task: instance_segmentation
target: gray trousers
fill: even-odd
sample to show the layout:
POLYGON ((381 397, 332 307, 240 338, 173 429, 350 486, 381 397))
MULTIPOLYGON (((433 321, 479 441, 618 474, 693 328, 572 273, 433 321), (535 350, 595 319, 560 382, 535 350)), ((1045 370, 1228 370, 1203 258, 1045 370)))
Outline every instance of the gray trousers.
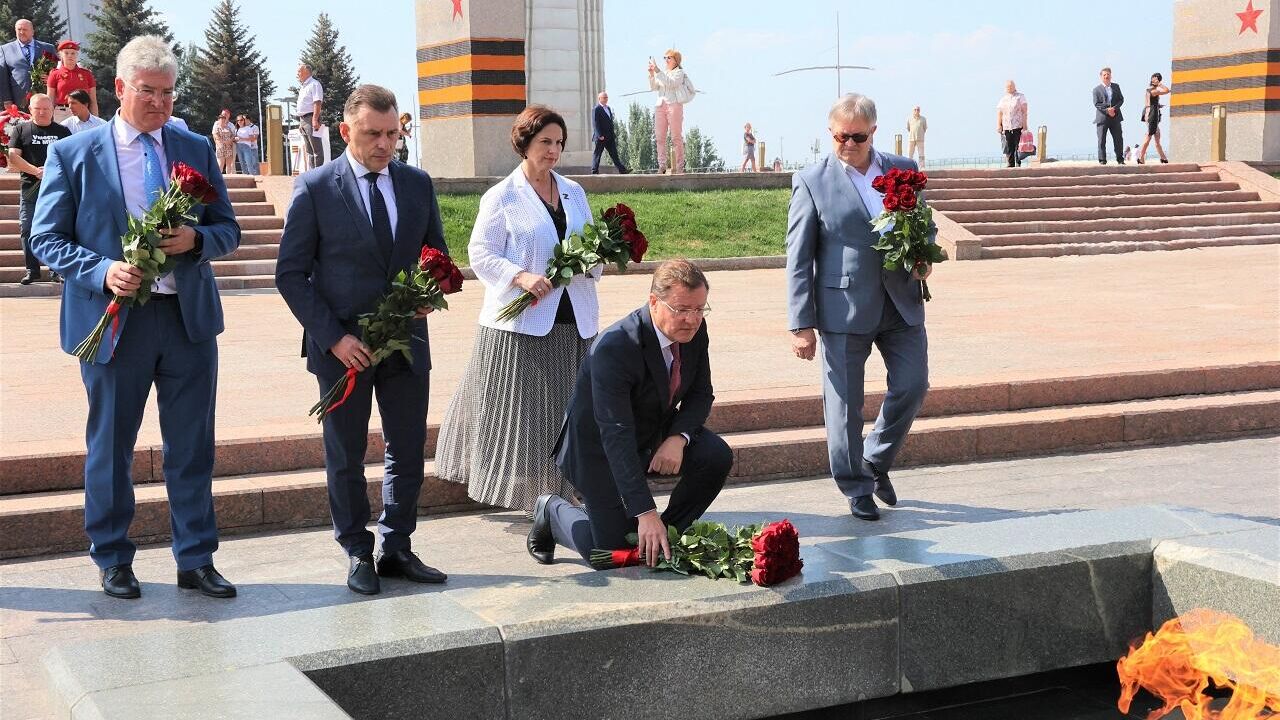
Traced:
POLYGON ((884 473, 891 469, 928 391, 927 337, 924 325, 910 326, 905 323, 890 298, 886 295, 881 319, 877 328, 869 334, 821 333, 824 380, 823 389, 824 413, 831 473, 840 491, 849 498, 872 494, 875 480, 866 460, 884 473), (887 391, 873 430, 862 439, 865 365, 873 344, 879 349, 887 370, 887 391))
POLYGON ((308 164, 306 169, 313 169, 322 165, 323 149, 320 139, 313 135, 312 122, 314 113, 309 113, 299 116, 299 129, 308 164))

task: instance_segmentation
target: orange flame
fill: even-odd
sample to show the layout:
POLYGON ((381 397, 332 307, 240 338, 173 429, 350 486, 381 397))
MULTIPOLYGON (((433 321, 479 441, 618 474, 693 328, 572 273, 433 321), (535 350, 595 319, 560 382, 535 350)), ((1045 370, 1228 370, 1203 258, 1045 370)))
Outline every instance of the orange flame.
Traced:
POLYGON ((1162 718, 1176 709, 1188 720, 1252 720, 1280 713, 1280 648, 1257 639, 1240 618, 1206 609, 1197 609, 1168 621, 1154 634, 1148 633, 1140 646, 1133 646, 1117 665, 1121 686, 1118 708, 1126 714, 1140 686, 1164 701, 1163 707, 1150 713, 1147 720, 1162 718), (1220 710, 1209 709, 1212 698, 1203 692, 1211 686, 1232 690, 1230 702, 1220 710))

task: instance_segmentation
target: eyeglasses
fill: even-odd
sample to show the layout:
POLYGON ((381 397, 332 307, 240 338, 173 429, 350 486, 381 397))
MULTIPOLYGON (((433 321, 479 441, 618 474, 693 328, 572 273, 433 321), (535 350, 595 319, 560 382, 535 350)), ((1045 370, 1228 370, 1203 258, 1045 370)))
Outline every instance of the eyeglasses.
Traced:
POLYGON ((665 307, 678 317, 683 318, 688 318, 703 317, 710 313, 712 309, 710 306, 706 306, 697 308, 681 309, 674 308, 664 300, 659 300, 665 307))
POLYGON ((177 97, 177 93, 175 89, 171 88, 162 90, 158 90, 149 88, 139 88, 127 82, 123 83, 136 93, 143 100, 149 102, 153 102, 157 99, 161 99, 165 102, 171 102, 177 97))
POLYGON ((835 141, 842 145, 852 140, 856 144, 861 144, 867 142, 871 135, 867 133, 856 133, 852 134, 842 133, 834 133, 832 136, 835 141))
POLYGON ((670 56, 668 55, 663 57, 664 60, 673 60, 675 59, 674 56, 670 56))

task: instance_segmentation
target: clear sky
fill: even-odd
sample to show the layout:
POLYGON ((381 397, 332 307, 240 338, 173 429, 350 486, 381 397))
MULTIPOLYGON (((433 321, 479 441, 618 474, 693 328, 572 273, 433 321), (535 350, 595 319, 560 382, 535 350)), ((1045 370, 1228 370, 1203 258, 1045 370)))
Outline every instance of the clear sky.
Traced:
MULTIPOLYGON (((771 157, 783 153, 789 162, 803 159, 816 138, 827 148, 824 117, 837 92, 834 71, 818 71, 775 77, 775 73, 797 67, 836 63, 836 12, 840 14, 841 62, 875 67, 873 71, 844 71, 842 89, 866 93, 878 102, 880 121, 877 145, 888 151, 914 103, 930 121, 926 147, 931 158, 999 155, 994 107, 1011 77, 1028 99, 1032 126, 1049 125, 1051 154, 1088 154, 1096 146, 1090 93, 1101 65, 1110 65, 1129 99, 1125 132, 1128 143, 1141 141, 1140 91, 1153 71, 1171 76, 1172 0, 1035 0, 1013 3, 990 0, 913 0, 897 3, 844 0, 793 0, 786 2, 751 0, 604 0, 606 82, 615 107, 622 109, 633 100, 652 103, 652 94, 622 97, 624 93, 646 89, 645 66, 648 56, 659 57, 668 46, 679 49, 700 95, 686 108, 686 127, 697 125, 710 134, 727 160, 738 155, 743 122, 751 121, 771 157)), ((411 0, 373 0, 369 2, 245 0, 240 15, 256 36, 280 92, 293 83, 298 56, 320 11, 330 13, 362 79, 391 87, 405 108, 415 107, 416 87, 414 12, 411 0)), ((202 40, 215 0, 150 0, 182 42, 202 40)), ((1234 0, 1223 0, 1224 21, 1234 22, 1233 10, 1234 0)))

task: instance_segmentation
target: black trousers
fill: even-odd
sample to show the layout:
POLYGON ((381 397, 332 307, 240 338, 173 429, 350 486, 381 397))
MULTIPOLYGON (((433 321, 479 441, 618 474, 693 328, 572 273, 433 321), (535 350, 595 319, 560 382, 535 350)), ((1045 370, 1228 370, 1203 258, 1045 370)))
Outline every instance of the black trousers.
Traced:
POLYGON ((1022 132, 1022 128, 1015 128, 1015 129, 1003 131, 1004 139, 1004 149, 1008 167, 1020 166, 1021 162, 1017 151, 1020 141, 1022 132))
MULTIPOLYGON (((714 433, 704 428, 697 433, 693 442, 686 447, 681 469, 681 478, 673 490, 666 509, 661 516, 663 523, 682 532, 703 515, 722 489, 733 462, 732 452, 724 440, 714 433)), ((637 530, 638 520, 627 513, 620 498, 615 495, 606 500, 587 498, 586 507, 577 507, 558 497, 551 498, 548 508, 552 531, 557 543, 575 551, 589 561, 593 549, 614 550, 632 548, 625 536, 637 530)), ((574 478, 566 477, 572 484, 574 478)))
POLYGON ((19 216, 20 222, 20 234, 24 256, 25 266, 28 271, 38 276, 41 272, 41 264, 31 250, 30 239, 31 224, 38 195, 41 187, 40 182, 29 185, 24 183, 21 187, 20 192, 19 216))
POLYGON ((1122 124, 1120 119, 1115 117, 1109 117, 1103 124, 1097 124, 1098 156, 1099 161, 1105 163, 1107 159, 1106 152, 1106 136, 1109 131, 1112 137, 1116 161, 1122 164, 1124 156, 1124 145, 1122 133, 1122 124))
POLYGON ((604 141, 597 139, 594 144, 591 174, 597 174, 599 170, 599 166, 603 151, 607 150, 610 158, 620 174, 624 174, 628 172, 619 158, 616 143, 616 139, 611 139, 604 141))

